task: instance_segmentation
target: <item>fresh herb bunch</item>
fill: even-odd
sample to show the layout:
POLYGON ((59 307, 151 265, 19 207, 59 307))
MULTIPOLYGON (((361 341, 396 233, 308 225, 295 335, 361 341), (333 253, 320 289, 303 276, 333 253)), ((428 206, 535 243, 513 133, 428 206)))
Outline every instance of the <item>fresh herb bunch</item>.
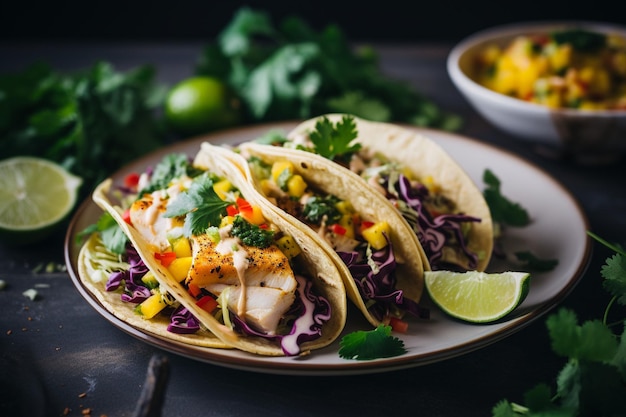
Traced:
POLYGON ((201 54, 196 69, 196 74, 216 77, 227 81, 243 102, 247 110, 247 122, 278 120, 303 119, 326 113, 350 113, 366 119, 385 122, 400 122, 455 131, 460 125, 460 117, 443 112, 438 105, 418 92, 408 84, 385 76, 380 70, 377 54, 370 48, 353 49, 338 26, 330 25, 320 32, 315 31, 304 21, 297 17, 290 17, 275 25, 267 13, 244 7, 239 10, 213 43, 208 44, 201 54))
POLYGON ((552 343, 552 349, 557 355, 567 358, 567 362, 556 378, 556 394, 547 383, 541 383, 526 392, 524 398, 526 405, 520 405, 503 399, 492 409, 493 417, 536 416, 548 417, 583 416, 608 417, 626 415, 626 334, 625 330, 626 317, 612 323, 608 322, 609 313, 615 302, 626 307, 626 251, 623 247, 609 243, 591 232, 587 232, 590 236, 616 253, 607 259, 600 272, 604 279, 603 286, 610 294, 611 298, 605 309, 603 320, 589 320, 579 325, 575 312, 564 308, 549 317, 546 323, 552 343))
POLYGON ((38 156, 57 162, 83 179, 83 193, 89 193, 96 184, 122 165, 161 145, 162 133, 154 111, 161 106, 166 90, 154 83, 155 70, 147 65, 124 73, 116 72, 110 64, 100 61, 87 70, 69 74, 62 74, 41 63, 35 64, 18 73, 0 75, 0 142, 2 158, 20 155, 38 156))

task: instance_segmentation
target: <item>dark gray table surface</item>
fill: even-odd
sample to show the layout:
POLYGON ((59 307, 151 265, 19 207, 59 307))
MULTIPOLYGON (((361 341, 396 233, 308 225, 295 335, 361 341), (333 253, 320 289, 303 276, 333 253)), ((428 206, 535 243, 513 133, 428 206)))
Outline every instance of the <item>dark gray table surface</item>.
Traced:
MULTIPOLYGON (((365 375, 331 376, 278 375, 232 369, 201 362, 164 351, 138 340, 115 327, 97 313, 79 294, 66 271, 41 269, 45 264, 63 266, 64 233, 41 244, 24 248, 0 247, 0 278, 8 285, 0 293, 0 402, 7 411, 10 404, 19 404, 22 410, 12 408, 17 415, 40 416, 80 415, 88 408, 92 416, 132 416, 143 387, 149 361, 155 354, 168 358, 170 372, 163 411, 163 416, 292 416, 401 415, 444 416, 487 416, 500 399, 523 402, 523 393, 541 381, 552 385, 565 360, 552 353, 544 319, 540 319, 499 342, 449 360, 403 370, 365 375), (33 301, 21 294, 29 288, 37 288, 39 298, 33 301)), ((446 109, 460 113, 467 122, 459 133, 512 151, 536 164, 563 184, 577 199, 588 217, 591 230, 610 241, 624 243, 626 239, 626 172, 623 163, 606 166, 582 166, 539 156, 529 145, 495 130, 473 111, 452 85, 445 70, 445 61, 450 44, 384 45, 375 45, 381 58, 383 70, 390 76, 406 80, 446 109)), ((112 61, 120 71, 148 62, 156 66, 160 80, 170 83, 189 75, 202 43, 158 44, 143 43, 93 44, 14 44, 6 42, 0 45, 0 72, 19 70, 33 60, 45 60, 63 71, 87 66, 99 59, 112 61)), ((601 287, 600 268, 609 253, 603 246, 594 245, 593 256, 580 283, 561 305, 574 308, 581 319, 600 318, 609 297, 601 287)))

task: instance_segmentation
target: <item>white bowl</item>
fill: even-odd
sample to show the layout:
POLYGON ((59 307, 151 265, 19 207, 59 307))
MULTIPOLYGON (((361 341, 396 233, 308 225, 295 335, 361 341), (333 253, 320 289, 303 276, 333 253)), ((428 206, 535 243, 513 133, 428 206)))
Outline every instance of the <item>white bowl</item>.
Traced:
POLYGON ((533 144, 558 156, 571 158, 584 163, 598 163, 613 162, 621 157, 626 151, 626 110, 596 110, 552 109, 546 106, 525 101, 492 91, 473 80, 470 76, 474 58, 485 45, 494 42, 502 46, 508 44, 515 36, 525 34, 544 34, 557 30, 577 28, 602 33, 614 32, 626 37, 626 27, 603 23, 578 21, 564 21, 562 22, 529 22, 505 25, 484 30, 469 36, 452 48, 447 59, 447 69, 452 82, 478 113, 493 125, 504 132, 533 144))

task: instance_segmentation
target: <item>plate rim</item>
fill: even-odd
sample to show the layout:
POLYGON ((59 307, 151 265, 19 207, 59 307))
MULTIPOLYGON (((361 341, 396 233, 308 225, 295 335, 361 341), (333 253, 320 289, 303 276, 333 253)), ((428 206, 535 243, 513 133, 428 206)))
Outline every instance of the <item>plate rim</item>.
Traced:
MULTIPOLYGON (((106 309, 80 280, 76 263, 78 250, 76 246, 77 225, 88 210, 95 206, 89 194, 79 205, 68 226, 64 242, 64 257, 68 273, 81 296, 102 316, 117 328, 139 340, 166 351, 195 360, 229 368, 272 374, 307 375, 325 375, 368 374, 386 372, 430 364, 460 356, 483 348, 499 341, 521 330, 553 309, 569 295, 580 281, 590 263, 592 250, 591 238, 586 236, 583 256, 580 260, 575 271, 564 286, 550 299, 522 315, 503 321, 505 325, 495 331, 446 348, 412 355, 364 361, 350 361, 324 364, 309 363, 305 360, 279 361, 275 358, 239 352, 235 355, 225 354, 230 350, 194 346, 160 336, 128 324, 106 309)), ((259 134, 278 129, 288 130, 296 126, 301 121, 284 121, 257 124, 228 129, 194 137, 172 143, 150 152, 122 166, 109 176, 118 177, 133 165, 144 165, 160 156, 197 145, 198 149, 203 140, 218 144, 233 144, 243 135, 259 134)), ((587 230, 589 230, 590 223, 581 205, 569 189, 540 166, 504 148, 457 133, 422 127, 402 125, 407 128, 431 137, 436 141, 440 139, 458 141, 484 148, 510 158, 549 179, 569 201, 587 230)), ((332 348, 334 344, 321 350, 332 348)))

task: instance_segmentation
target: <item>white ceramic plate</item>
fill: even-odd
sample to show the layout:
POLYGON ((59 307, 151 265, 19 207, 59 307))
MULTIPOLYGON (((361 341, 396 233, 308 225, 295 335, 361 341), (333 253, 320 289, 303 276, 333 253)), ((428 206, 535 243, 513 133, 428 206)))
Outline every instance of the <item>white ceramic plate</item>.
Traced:
MULTIPOLYGON (((398 357, 366 361, 346 360, 339 357, 339 339, 329 347, 315 351, 307 357, 262 357, 235 350, 200 348, 162 338, 133 327, 115 317, 100 304, 79 281, 76 264, 79 248, 76 244, 75 235, 98 219, 102 211, 90 200, 83 202, 73 219, 67 232, 65 254, 68 269, 75 285, 83 297, 105 318, 122 330, 141 340, 165 350, 197 360, 222 366, 266 373, 312 375, 359 374, 382 372, 428 364, 464 354, 498 341, 515 332, 547 313, 567 296, 579 281, 589 262, 592 242, 585 232, 589 229, 588 220, 577 202, 563 186, 542 170, 517 156, 472 139, 441 131, 413 128, 427 135, 440 144, 463 166, 481 189, 484 185, 482 179, 483 171, 488 168, 501 180, 503 194, 526 208, 532 217, 532 224, 524 228, 508 229, 504 244, 508 252, 531 250, 538 257, 559 259, 559 265, 550 272, 533 274, 530 293, 521 306, 508 317, 496 323, 484 325, 468 324, 453 320, 444 315, 431 304, 425 292, 422 302, 431 310, 431 319, 411 322, 409 332, 398 336, 403 340, 408 353, 398 357)), ((280 130, 286 133, 297 123, 286 122, 235 129, 177 143, 150 154, 122 168, 111 177, 120 182, 127 173, 141 171, 157 162, 167 153, 182 151, 194 156, 203 141, 232 144, 256 138, 271 130, 280 130)), ((371 330, 356 310, 350 310, 344 334, 356 330, 371 330)), ((494 263, 493 269, 515 269, 515 266, 494 263)))

